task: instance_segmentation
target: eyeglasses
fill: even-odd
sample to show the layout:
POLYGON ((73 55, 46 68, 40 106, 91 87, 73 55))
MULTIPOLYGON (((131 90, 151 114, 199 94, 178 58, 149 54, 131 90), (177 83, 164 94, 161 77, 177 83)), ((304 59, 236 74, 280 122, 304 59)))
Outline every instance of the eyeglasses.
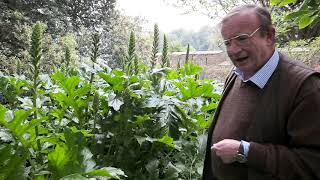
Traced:
POLYGON ((239 46, 243 46, 247 45, 250 39, 261 27, 261 26, 259 27, 249 35, 250 34, 244 34, 246 33, 240 34, 238 35, 228 39, 224 40, 223 43, 226 47, 230 47, 231 45, 231 41, 235 41, 233 42, 235 43, 239 46))

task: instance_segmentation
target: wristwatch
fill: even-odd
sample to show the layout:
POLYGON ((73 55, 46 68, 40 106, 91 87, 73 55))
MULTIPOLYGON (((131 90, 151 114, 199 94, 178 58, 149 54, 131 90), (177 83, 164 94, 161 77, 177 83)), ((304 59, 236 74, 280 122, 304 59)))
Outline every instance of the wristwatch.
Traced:
POLYGON ((244 151, 243 142, 241 141, 239 148, 236 155, 235 154, 234 159, 236 162, 243 163, 247 162, 247 158, 244 153, 244 151))

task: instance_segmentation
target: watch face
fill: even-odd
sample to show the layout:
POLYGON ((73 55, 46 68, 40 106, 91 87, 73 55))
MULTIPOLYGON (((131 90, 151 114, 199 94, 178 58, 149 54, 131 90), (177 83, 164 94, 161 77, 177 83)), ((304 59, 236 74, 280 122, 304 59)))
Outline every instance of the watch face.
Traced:
POLYGON ((245 163, 247 160, 245 156, 243 154, 237 153, 234 158, 236 159, 234 160, 240 163, 245 163))

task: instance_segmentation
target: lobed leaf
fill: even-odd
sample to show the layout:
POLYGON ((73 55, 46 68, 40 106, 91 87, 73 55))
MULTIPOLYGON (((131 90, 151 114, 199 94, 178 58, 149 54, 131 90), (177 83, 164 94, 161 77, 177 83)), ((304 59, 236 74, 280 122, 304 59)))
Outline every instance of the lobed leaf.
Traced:
POLYGON ((306 27, 312 23, 312 19, 309 14, 306 14, 302 16, 299 20, 299 29, 302 29, 306 27))

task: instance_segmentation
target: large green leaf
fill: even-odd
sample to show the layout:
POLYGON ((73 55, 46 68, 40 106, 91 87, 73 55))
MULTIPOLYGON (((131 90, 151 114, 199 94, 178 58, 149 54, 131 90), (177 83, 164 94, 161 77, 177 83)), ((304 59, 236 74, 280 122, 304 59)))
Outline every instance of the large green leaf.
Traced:
POLYGON ((287 20, 299 18, 301 16, 309 13, 309 11, 307 10, 299 10, 297 11, 291 12, 287 15, 285 16, 284 20, 289 21, 287 20))
POLYGON ((59 71, 55 73, 51 76, 51 78, 59 83, 63 83, 65 79, 65 75, 60 71, 59 71))
POLYGON ((124 87, 124 83, 125 79, 124 74, 120 71, 113 71, 113 74, 99 73, 98 75, 102 78, 111 86, 114 91, 118 93, 123 91, 124 87))
POLYGON ((212 102, 208 105, 205 105, 201 107, 201 111, 205 112, 216 109, 217 105, 217 103, 216 102, 212 102))
POLYGON ((25 90, 24 86, 28 86, 26 85, 28 84, 26 80, 17 80, 16 78, 10 77, 0 77, 0 91, 2 95, 0 99, 0 103, 6 102, 12 105, 17 101, 18 94, 19 95, 25 91, 25 90))
POLYGON ((112 177, 113 177, 108 170, 104 169, 97 169, 99 170, 94 170, 84 174, 91 177, 97 176, 112 177))
POLYGON ((202 83, 202 89, 201 89, 203 93, 204 96, 208 97, 212 97, 215 93, 213 92, 214 88, 214 86, 213 85, 208 83, 204 83, 203 85, 202 83))
POLYGON ((310 14, 306 14, 302 16, 299 20, 299 28, 302 29, 306 27, 312 23, 312 17, 311 19, 310 14))
POLYGON ((78 89, 74 90, 74 94, 72 95, 79 97, 86 96, 91 89, 91 85, 87 83, 84 84, 80 87, 78 89))
POLYGON ((298 0, 282 0, 280 4, 279 5, 279 6, 283 6, 293 3, 294 3, 298 0))
POLYGON ((69 175, 79 173, 83 173, 88 172, 94 169, 95 165, 92 159, 92 153, 86 147, 86 141, 84 137, 81 132, 74 132, 69 129, 66 129, 64 134, 65 142, 58 143, 53 151, 48 154, 49 166, 50 170, 53 174, 53 179, 57 179, 69 175))
POLYGON ((172 79, 177 79, 181 76, 179 76, 179 72, 176 70, 172 70, 170 71, 169 71, 167 75, 167 79, 171 80, 172 79))
POLYGON ((135 124, 139 124, 140 125, 147 121, 151 120, 150 116, 146 114, 142 116, 139 116, 141 115, 136 116, 136 121, 134 121, 135 124))
POLYGON ((150 160, 146 166, 145 165, 147 172, 148 170, 149 175, 150 175, 149 179, 159 179, 159 160, 157 159, 152 159, 154 160, 150 160))
POLYGON ((294 3, 298 0, 271 0, 271 5, 277 5, 282 6, 292 3, 294 3))
POLYGON ((123 100, 120 98, 115 95, 117 94, 111 93, 110 92, 108 99, 108 105, 114 109, 115 111, 119 111, 121 106, 124 104, 123 100))
POLYGON ((120 179, 120 177, 126 177, 126 176, 122 170, 116 168, 110 167, 106 167, 104 168, 103 168, 91 171, 83 174, 84 175, 87 177, 108 177, 114 179, 120 179))
POLYGON ((125 173, 120 169, 112 167, 107 167, 102 169, 106 169, 114 178, 123 177, 127 177, 125 173))
POLYGON ((23 147, 17 146, 15 147, 9 144, 4 144, 0 145, 0 179, 2 180, 6 179, 10 180, 21 179, 21 180, 26 179, 25 174, 25 167, 26 159, 28 158, 29 154, 23 147))
POLYGON ((25 111, 27 110, 18 110, 14 112, 14 116, 12 120, 10 120, 10 121, 5 118, 5 114, 8 110, 1 105, 0 106, 0 124, 1 124, 6 128, 10 130, 14 137, 18 139, 25 147, 30 147, 30 145, 35 145, 36 139, 37 138, 35 135, 34 127, 44 120, 44 118, 38 119, 34 119, 30 121, 29 122, 28 118, 34 110, 25 111))
POLYGON ((78 173, 74 174, 68 175, 66 176, 59 179, 61 180, 89 180, 89 178, 87 178, 78 173))
POLYGON ((170 137, 166 135, 164 136, 160 139, 157 141, 163 143, 169 146, 170 147, 174 147, 173 140, 174 139, 170 137))
POLYGON ((155 141, 157 141, 157 139, 153 138, 146 136, 148 137, 135 136, 135 138, 139 144, 141 146, 145 141, 153 143, 155 141))
POLYGON ((174 180, 178 179, 180 170, 174 166, 170 161, 169 163, 165 169, 164 173, 165 177, 164 179, 167 180, 174 180))
POLYGON ((320 17, 319 19, 320 15, 320 10, 317 15, 313 16, 313 19, 311 24, 309 25, 312 27, 313 27, 320 22, 320 17))
POLYGON ((213 88, 214 87, 209 87, 211 86, 207 84, 204 86, 202 86, 198 83, 200 82, 195 81, 194 78, 188 77, 190 78, 186 78, 186 82, 184 82, 178 81, 172 83, 177 86, 180 91, 182 96, 182 100, 186 100, 197 97, 201 96, 204 93, 208 94, 208 92, 211 92, 213 88))
POLYGON ((196 75, 202 71, 203 71, 203 68, 199 66, 194 64, 188 63, 189 64, 184 64, 184 67, 179 70, 181 74, 187 76, 196 75))
POLYGON ((208 128, 209 127, 211 123, 211 118, 210 120, 208 119, 204 119, 206 118, 202 115, 198 115, 197 118, 197 126, 201 128, 202 129, 208 128))
POLYGON ((270 1, 271 5, 275 5, 281 2, 283 0, 272 0, 270 1))
POLYGON ((70 95, 71 96, 75 96, 74 92, 77 86, 79 85, 80 81, 80 77, 76 76, 74 76, 67 78, 63 83, 63 85, 62 86, 66 93, 70 95))

